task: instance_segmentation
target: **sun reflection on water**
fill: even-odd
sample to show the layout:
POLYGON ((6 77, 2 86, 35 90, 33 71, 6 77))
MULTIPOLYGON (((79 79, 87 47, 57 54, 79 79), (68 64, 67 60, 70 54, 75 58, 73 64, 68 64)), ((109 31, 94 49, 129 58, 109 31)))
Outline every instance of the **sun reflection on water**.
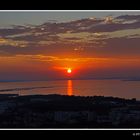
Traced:
POLYGON ((68 80, 67 85, 67 94, 68 96, 72 96, 73 95, 73 91, 72 80, 68 80))

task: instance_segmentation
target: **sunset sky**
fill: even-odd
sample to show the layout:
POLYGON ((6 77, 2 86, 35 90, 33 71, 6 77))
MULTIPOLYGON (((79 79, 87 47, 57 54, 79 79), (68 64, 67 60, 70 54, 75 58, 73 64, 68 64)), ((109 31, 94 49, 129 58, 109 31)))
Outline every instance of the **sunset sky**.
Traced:
POLYGON ((39 80, 62 79, 77 79, 100 78, 125 78, 140 77, 140 12, 116 12, 112 11, 108 12, 102 11, 79 12, 73 11, 74 12, 65 11, 61 12, 55 11, 34 12, 22 11, 13 12, 0 11, 0 81, 9 80, 39 80), (71 68, 72 72, 67 74, 67 69, 71 68))

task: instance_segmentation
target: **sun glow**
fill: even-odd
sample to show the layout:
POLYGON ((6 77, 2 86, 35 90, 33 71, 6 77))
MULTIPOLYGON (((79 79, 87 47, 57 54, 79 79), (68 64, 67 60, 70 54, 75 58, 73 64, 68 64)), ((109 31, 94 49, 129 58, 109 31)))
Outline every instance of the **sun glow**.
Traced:
POLYGON ((69 74, 72 72, 71 68, 68 68, 67 70, 67 74, 68 72, 69 74))

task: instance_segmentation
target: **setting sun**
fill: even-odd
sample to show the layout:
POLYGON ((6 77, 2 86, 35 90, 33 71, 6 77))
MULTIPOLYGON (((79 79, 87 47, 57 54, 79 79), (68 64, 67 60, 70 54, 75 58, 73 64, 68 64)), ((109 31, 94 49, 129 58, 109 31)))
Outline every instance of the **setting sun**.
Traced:
POLYGON ((70 74, 72 71, 69 67, 67 70, 67 74, 68 72, 70 74))

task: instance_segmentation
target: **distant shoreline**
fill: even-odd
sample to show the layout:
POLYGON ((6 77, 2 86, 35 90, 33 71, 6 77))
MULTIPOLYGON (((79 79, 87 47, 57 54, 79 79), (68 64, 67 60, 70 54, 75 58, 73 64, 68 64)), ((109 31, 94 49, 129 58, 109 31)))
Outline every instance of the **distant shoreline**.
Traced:
POLYGON ((140 79, 127 79, 125 80, 121 80, 124 81, 140 81, 140 79))
MULTIPOLYGON (((4 81, 0 81, 1 84, 2 82, 4 83, 8 82, 6 83, 11 82, 43 82, 47 81, 45 82, 54 81, 61 81, 74 80, 72 81, 77 80, 125 80, 125 78, 91 78, 87 79, 56 79, 42 80, 15 80, 11 81, 13 80, 9 81, 11 80, 4 81)), ((127 79, 126 78, 126 80, 127 80, 127 79)), ((129 80, 129 79, 128 78, 128 80, 129 80)))
POLYGON ((19 88, 7 89, 0 89, 0 92, 15 91, 26 90, 30 90, 44 88, 53 88, 49 86, 50 87, 33 87, 23 88, 19 88))

